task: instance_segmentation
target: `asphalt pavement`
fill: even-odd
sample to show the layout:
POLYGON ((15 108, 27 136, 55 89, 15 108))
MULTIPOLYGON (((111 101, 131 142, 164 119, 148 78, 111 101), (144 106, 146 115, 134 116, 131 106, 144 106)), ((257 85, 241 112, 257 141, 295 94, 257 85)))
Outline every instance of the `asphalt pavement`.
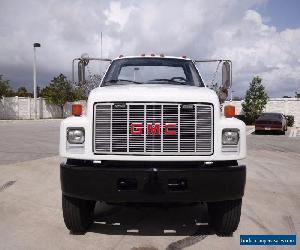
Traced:
MULTIPOLYGON (((59 164, 61 160, 58 156, 59 120, 45 120, 43 121, 16 121, 8 122, 0 121, 0 249, 122 249, 143 250, 166 249, 240 249, 239 240, 240 234, 297 234, 299 239, 300 230, 300 136, 290 137, 291 129, 284 135, 268 134, 256 135, 251 132, 247 135, 248 157, 239 163, 247 165, 247 181, 240 225, 232 237, 218 237, 208 224, 206 204, 201 204, 194 206, 170 207, 122 207, 98 203, 95 210, 95 222, 89 231, 83 235, 71 235, 65 227, 62 216, 60 183, 59 176, 59 164)), ((243 247, 243 249, 256 249, 253 247, 243 247)), ((263 249, 274 249, 265 247, 263 249)))

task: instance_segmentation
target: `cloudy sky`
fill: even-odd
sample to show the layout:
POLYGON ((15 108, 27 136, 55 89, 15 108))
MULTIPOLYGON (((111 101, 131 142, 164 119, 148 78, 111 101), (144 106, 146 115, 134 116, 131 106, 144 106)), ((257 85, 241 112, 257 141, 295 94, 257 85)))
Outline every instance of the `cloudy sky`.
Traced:
POLYGON ((100 32, 103 32, 103 56, 113 58, 121 54, 128 55, 134 55, 144 53, 163 53, 177 56, 186 55, 192 59, 221 58, 232 59, 234 68, 233 75, 233 89, 236 96, 243 96, 253 76, 258 75, 262 77, 268 93, 270 97, 281 97, 285 95, 293 96, 295 91, 300 91, 300 1, 280 0, 193 0, 186 1, 178 0, 128 0, 118 1, 96 0, 92 1, 60 0, 41 1, 37 0, 0 0, 0 72, 6 79, 10 79, 13 87, 24 86, 32 90, 32 80, 33 42, 40 42, 42 47, 38 49, 38 84, 44 87, 56 74, 63 73, 70 77, 72 59, 86 52, 91 56, 100 56, 100 32))

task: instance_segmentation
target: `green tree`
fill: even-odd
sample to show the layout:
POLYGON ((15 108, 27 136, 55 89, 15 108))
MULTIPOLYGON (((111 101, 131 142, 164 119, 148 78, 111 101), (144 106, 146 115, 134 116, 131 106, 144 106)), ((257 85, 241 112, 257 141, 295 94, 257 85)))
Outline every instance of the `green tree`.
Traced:
POLYGON ((57 105, 61 108, 61 117, 63 117, 63 106, 64 106, 66 102, 72 102, 83 98, 80 92, 72 86, 72 85, 63 74, 61 74, 56 77, 53 78, 48 86, 41 90, 41 96, 45 99, 47 103, 57 105))
POLYGON ((22 97, 27 97, 28 96, 28 92, 26 88, 27 87, 19 87, 16 93, 17 96, 22 97))
MULTIPOLYGON (((41 94, 41 87, 39 86, 37 86, 37 98, 42 97, 41 94)), ((28 92, 28 95, 26 96, 33 98, 34 96, 34 92, 33 94, 34 91, 33 90, 31 91, 33 92, 28 92)))
POLYGON ((89 94, 94 88, 98 87, 100 83, 103 76, 102 74, 95 74, 91 75, 89 80, 86 80, 82 82, 76 82, 74 83, 76 88, 81 94, 84 98, 82 99, 87 99, 89 94))
POLYGON ((265 107, 267 103, 268 97, 262 84, 262 80, 259 76, 255 76, 250 83, 249 89, 247 90, 244 101, 242 104, 243 111, 246 117, 247 122, 251 124, 255 121, 262 112, 265 107))
POLYGON ((41 95, 41 89, 38 85, 37 87, 37 97, 40 97, 41 95))
POLYGON ((14 93, 9 84, 9 80, 4 80, 1 74, 0 76, 0 98, 1 100, 2 96, 9 97, 14 96, 14 93))

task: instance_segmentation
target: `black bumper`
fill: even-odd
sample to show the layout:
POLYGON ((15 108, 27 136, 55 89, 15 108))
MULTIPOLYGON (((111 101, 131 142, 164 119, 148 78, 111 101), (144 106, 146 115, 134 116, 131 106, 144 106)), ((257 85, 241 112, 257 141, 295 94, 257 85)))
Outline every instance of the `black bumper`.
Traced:
POLYGON ((111 202, 185 202, 212 201, 217 201, 239 199, 243 197, 246 178, 246 166, 241 166, 218 167, 212 166, 190 167, 184 167, 185 163, 181 163, 181 167, 133 167, 116 165, 104 166, 89 165, 85 166, 76 166, 62 163, 60 166, 61 186, 63 194, 70 196, 88 200, 93 200, 111 202))

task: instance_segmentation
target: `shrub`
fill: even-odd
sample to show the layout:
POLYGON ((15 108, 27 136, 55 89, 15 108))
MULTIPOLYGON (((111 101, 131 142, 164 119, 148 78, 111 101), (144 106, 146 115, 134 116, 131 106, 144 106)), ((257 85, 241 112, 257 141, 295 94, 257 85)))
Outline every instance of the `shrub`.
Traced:
POLYGON ((287 121, 287 126, 292 127, 294 124, 294 116, 292 115, 285 115, 285 117, 287 121))

